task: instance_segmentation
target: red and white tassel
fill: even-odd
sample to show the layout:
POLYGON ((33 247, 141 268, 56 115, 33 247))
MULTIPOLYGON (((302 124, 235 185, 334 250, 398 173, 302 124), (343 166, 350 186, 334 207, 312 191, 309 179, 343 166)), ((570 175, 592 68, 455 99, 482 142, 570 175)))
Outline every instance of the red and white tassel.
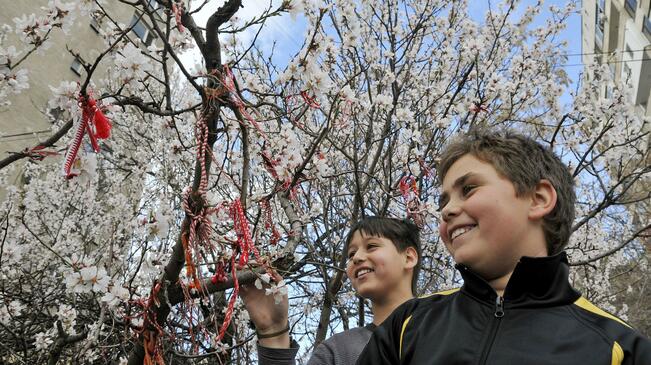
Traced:
POLYGON ((76 129, 74 138, 66 154, 64 165, 64 176, 69 179, 75 176, 79 175, 79 169, 73 169, 84 135, 87 131, 92 147, 95 152, 99 152, 100 148, 97 139, 105 139, 110 137, 111 123, 96 104, 96 102, 91 96, 85 97, 80 95, 79 100, 82 111, 82 115, 76 129))
POLYGON ((66 179, 70 179, 75 176, 79 175, 79 169, 72 170, 73 165, 77 157, 78 152, 82 142, 84 134, 86 130, 86 123, 82 117, 78 122, 73 140, 66 153, 64 165, 64 175, 66 179))

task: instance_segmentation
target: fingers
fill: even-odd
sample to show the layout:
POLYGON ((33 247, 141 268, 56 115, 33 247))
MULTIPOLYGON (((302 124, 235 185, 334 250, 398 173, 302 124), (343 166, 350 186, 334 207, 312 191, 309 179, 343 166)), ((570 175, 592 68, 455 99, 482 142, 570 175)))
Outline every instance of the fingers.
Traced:
POLYGON ((242 284, 241 286, 240 284, 239 295, 245 303, 251 294, 252 294, 250 289, 247 284, 242 284))
POLYGON ((274 282, 279 283, 283 280, 283 278, 276 270, 272 269, 270 270, 271 276, 274 282))

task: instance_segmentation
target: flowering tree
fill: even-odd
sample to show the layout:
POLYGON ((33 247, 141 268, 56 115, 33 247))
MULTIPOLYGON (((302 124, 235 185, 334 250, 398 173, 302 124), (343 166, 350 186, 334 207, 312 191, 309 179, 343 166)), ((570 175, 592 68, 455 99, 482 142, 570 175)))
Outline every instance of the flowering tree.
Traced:
POLYGON ((132 29, 115 21, 100 1, 52 2, 38 14, 26 15, 3 27, 0 46, 0 101, 7 105, 18 94, 28 92, 29 70, 22 68, 22 61, 47 45, 50 32, 68 31, 70 24, 100 15, 109 20, 102 32, 104 46, 95 59, 83 65, 88 76, 80 83, 53 85, 49 108, 60 111, 48 140, 0 160, 0 174, 8 194, 0 207, 0 337, 0 356, 5 363, 69 362, 150 364, 170 361, 251 363, 253 333, 237 296, 239 285, 269 283, 268 295, 290 294, 292 334, 302 344, 301 357, 330 333, 364 323, 369 312, 366 303, 356 297, 343 278, 342 240, 350 224, 368 214, 410 217, 423 227, 422 293, 458 285, 460 280, 436 233, 438 221, 436 178, 437 155, 446 141, 456 133, 481 127, 517 129, 552 147, 571 166, 578 192, 578 213, 568 253, 574 266, 573 281, 591 300, 625 317, 631 272, 648 274, 649 188, 648 121, 635 115, 627 86, 613 83, 609 71, 591 64, 570 106, 559 102, 569 83, 561 66, 565 60, 563 45, 555 41, 573 7, 549 9, 552 15, 544 26, 531 25, 542 9, 540 2, 520 13, 514 1, 506 1, 477 21, 468 17, 467 1, 287 1, 271 5, 248 21, 234 19, 242 1, 230 0, 211 14, 206 24, 196 24, 196 15, 208 2, 120 0, 148 23, 158 39, 148 47, 134 40, 132 29), (306 20, 303 44, 296 54, 276 55, 276 48, 261 46, 258 37, 269 32, 269 19, 287 14, 306 20), (191 48, 198 50, 204 67, 194 70, 181 63, 181 54, 191 48), (26 182, 19 186, 8 185, 8 177, 18 169, 26 182), (55 146, 68 146, 63 160, 52 156, 55 146), (270 282, 270 269, 280 271, 286 281, 270 282), (7 36, 17 33, 20 46, 7 46, 7 36), (614 91, 609 99, 599 96, 604 83, 614 91))

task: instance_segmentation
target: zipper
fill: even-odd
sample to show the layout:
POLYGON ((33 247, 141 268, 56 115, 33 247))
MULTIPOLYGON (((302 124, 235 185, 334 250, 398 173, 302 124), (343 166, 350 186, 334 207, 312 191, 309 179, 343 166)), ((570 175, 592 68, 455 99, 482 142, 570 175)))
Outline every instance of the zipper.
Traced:
POLYGON ((504 306, 503 308, 504 301, 503 297, 502 297, 498 295, 496 298, 496 307, 494 315, 497 318, 502 318, 504 315, 504 306))
POLYGON ((482 351, 480 359, 479 364, 486 364, 487 359, 501 322, 501 320, 504 316, 504 298, 498 295, 495 302, 495 309, 491 320, 489 334, 482 351))

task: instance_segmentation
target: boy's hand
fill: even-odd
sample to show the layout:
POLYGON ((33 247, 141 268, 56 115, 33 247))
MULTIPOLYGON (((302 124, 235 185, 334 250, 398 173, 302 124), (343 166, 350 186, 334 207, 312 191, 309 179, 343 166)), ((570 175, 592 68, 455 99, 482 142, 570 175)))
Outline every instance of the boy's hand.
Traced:
MULTIPOLYGON (((281 294, 272 295, 274 294, 266 295, 265 290, 270 286, 263 283, 263 287, 259 289, 254 284, 246 285, 242 285, 239 292, 247 310, 250 318, 256 327, 257 333, 263 335, 281 332, 288 327, 288 298, 287 294, 282 295, 280 302, 276 304, 276 297, 281 294)), ((277 336, 266 338, 259 338, 260 345, 270 348, 290 348, 290 340, 289 331, 281 333, 277 336)), ((282 277, 274 271, 272 279, 276 283, 282 282, 282 277)))

